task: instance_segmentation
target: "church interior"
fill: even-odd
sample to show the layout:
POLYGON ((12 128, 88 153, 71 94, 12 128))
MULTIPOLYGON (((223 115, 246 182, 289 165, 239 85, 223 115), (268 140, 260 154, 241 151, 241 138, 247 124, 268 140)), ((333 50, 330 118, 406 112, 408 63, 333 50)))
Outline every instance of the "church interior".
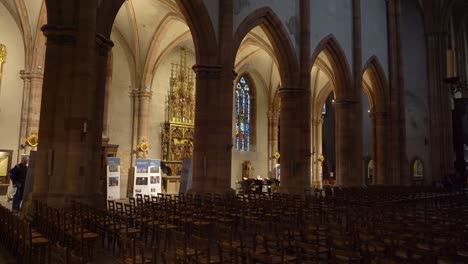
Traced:
POLYGON ((13 0, 0 0, 0 263, 468 263, 468 2, 464 0, 13 0))

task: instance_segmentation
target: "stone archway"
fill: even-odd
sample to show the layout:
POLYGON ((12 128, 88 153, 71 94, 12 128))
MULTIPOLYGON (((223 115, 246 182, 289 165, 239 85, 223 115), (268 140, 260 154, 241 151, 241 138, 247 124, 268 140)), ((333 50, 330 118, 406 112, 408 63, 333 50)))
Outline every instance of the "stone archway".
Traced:
MULTIPOLYGON (((311 66, 313 66, 322 52, 329 61, 330 73, 332 80, 331 89, 334 93, 335 122, 335 128, 336 160, 336 184, 339 186, 362 186, 365 180, 361 177, 362 173, 362 140, 360 139, 362 135, 361 121, 360 117, 361 111, 360 91, 358 92, 353 89, 350 68, 343 50, 337 40, 333 35, 329 35, 320 42, 313 55, 311 66)), ((318 98, 314 98, 314 111, 313 116, 317 119, 317 113, 322 106, 325 99, 329 93, 324 93, 318 98)))
POLYGON ((385 184, 389 183, 387 177, 387 148, 388 114, 388 107, 386 101, 388 90, 388 83, 381 65, 376 56, 372 56, 367 62, 363 70, 363 81, 362 86, 370 101, 370 111, 369 115, 371 119, 371 126, 373 142, 372 147, 372 159, 374 160, 375 164, 374 176, 372 184, 385 184))

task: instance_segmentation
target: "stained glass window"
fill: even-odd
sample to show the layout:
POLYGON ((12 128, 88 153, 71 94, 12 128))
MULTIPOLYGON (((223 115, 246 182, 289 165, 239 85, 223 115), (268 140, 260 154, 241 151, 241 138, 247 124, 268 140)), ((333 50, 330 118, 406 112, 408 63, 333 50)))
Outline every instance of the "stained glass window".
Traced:
POLYGON ((236 97, 235 99, 236 105, 235 104, 236 118, 236 139, 235 144, 236 150, 241 151, 250 151, 251 138, 252 120, 252 99, 251 88, 250 84, 245 76, 241 76, 237 84, 235 93, 236 97))

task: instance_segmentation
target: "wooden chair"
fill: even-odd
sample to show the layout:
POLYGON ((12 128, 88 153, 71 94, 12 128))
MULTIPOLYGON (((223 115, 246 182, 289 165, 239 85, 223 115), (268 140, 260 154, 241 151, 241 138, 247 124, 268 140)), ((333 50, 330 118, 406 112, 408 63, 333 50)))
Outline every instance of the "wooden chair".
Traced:
POLYGON ((192 241, 195 251, 195 257, 194 259, 195 263, 201 264, 220 263, 221 263, 221 260, 219 256, 215 255, 213 255, 211 251, 210 242, 208 239, 193 235, 192 237, 192 241))
POLYGON ((171 237, 174 243, 175 256, 177 260, 181 260, 183 262, 181 263, 186 263, 195 256, 195 249, 188 246, 188 239, 185 233, 177 231, 178 230, 173 230, 171 231, 172 237, 171 237))
POLYGON ((153 263, 152 257, 145 256, 145 249, 143 243, 135 241, 135 239, 124 236, 120 236, 120 246, 119 250, 120 254, 120 263, 125 264, 134 264, 153 263))

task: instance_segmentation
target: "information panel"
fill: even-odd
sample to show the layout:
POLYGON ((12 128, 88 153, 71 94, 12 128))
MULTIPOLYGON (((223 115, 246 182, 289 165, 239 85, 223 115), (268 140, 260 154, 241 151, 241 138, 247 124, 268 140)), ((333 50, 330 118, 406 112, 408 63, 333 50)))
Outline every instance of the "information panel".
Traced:
POLYGON ((160 165, 161 167, 161 160, 160 160, 153 159, 149 160, 149 192, 150 196, 157 196, 158 193, 162 193, 162 185, 161 170, 160 165))
POLYGON ((148 195, 150 194, 149 183, 149 174, 150 160, 146 159, 137 159, 136 162, 135 170, 134 183, 134 188, 133 197, 136 197, 137 194, 148 195))
POLYGON ((109 200, 120 199, 120 158, 112 157, 108 157, 107 160, 107 199, 109 200))

